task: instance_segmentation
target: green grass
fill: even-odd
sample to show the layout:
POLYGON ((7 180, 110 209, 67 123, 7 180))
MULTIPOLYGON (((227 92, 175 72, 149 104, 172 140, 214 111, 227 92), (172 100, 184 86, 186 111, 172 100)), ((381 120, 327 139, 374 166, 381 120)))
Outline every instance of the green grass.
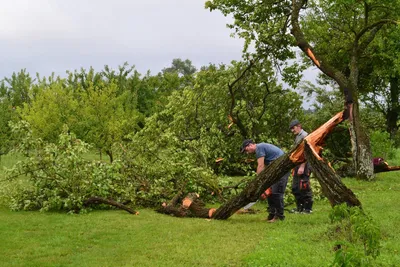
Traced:
MULTIPOLYGON (((331 238, 332 226, 328 218, 331 207, 327 201, 318 201, 314 208, 314 213, 310 215, 288 214, 285 221, 273 224, 261 220, 266 216, 264 203, 259 203, 254 207, 262 211, 256 215, 235 215, 225 221, 209 221, 202 219, 176 218, 160 214, 148 209, 140 209, 140 214, 135 216, 119 210, 97 211, 81 215, 69 215, 61 213, 13 212, 5 208, 0 208, 0 266, 328 266, 333 261, 335 240, 331 238)), ((381 254, 375 263, 379 266, 397 266, 400 261, 400 232, 398 228, 400 220, 400 172, 379 174, 375 182, 364 182, 353 179, 343 179, 347 186, 354 191, 362 203, 364 209, 379 225, 383 235, 381 254)))
POLYGON ((3 209, 0 213, 0 229, 3 241, 0 245, 1 264, 5 266, 165 266, 237 266, 256 263, 260 264, 273 263, 280 259, 292 261, 310 266, 307 261, 312 260, 320 265, 329 262, 332 257, 330 249, 325 240, 321 240, 316 236, 324 234, 328 225, 327 215, 320 212, 314 216, 289 215, 285 222, 274 224, 269 224, 262 220, 265 214, 249 215, 235 215, 227 221, 210 221, 199 219, 181 219, 158 214, 150 210, 142 210, 137 217, 121 211, 99 211, 84 215, 70 215, 51 213, 25 212, 11 212, 3 209), (312 255, 295 255, 299 246, 307 246, 312 255), (310 232, 304 233, 304 227, 312 229, 310 232), (270 260, 263 262, 263 258, 270 260), (320 255, 315 255, 315 250, 320 255), (314 246, 318 242, 319 246, 314 246))

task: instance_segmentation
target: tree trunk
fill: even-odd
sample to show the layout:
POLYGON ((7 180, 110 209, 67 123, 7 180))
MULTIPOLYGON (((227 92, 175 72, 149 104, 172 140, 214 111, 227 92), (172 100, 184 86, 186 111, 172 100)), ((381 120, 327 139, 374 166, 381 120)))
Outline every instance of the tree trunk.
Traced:
POLYGON ((110 162, 111 163, 113 163, 113 155, 112 150, 107 150, 105 151, 108 156, 109 156, 110 162))
POLYGON ((373 166, 371 149, 369 139, 364 130, 361 123, 357 101, 355 101, 354 105, 353 103, 352 115, 349 120, 350 124, 349 128, 352 146, 353 163, 355 171, 357 178, 368 181, 374 179, 374 173, 373 166))
MULTIPOLYGON (((363 131, 359 117, 357 94, 358 94, 357 86, 358 78, 358 61, 360 53, 362 52, 358 41, 354 43, 351 55, 350 70, 349 77, 346 77, 343 73, 328 62, 323 59, 321 55, 314 53, 316 52, 305 37, 299 22, 300 12, 306 5, 308 1, 300 0, 292 0, 292 6, 293 10, 291 18, 292 27, 291 32, 295 38, 298 46, 313 63, 316 66, 325 74, 337 82, 340 88, 344 90, 350 90, 350 96, 352 96, 354 100, 354 105, 350 120, 351 127, 350 129, 353 153, 353 161, 357 177, 364 180, 372 180, 374 177, 371 151, 368 137, 363 131)), ((363 44, 367 45, 368 43, 363 44)))
POLYGON ((392 77, 390 80, 390 103, 386 116, 386 123, 387 131, 390 135, 391 140, 395 140, 396 134, 397 136, 398 127, 397 123, 399 116, 400 109, 399 100, 400 89, 399 86, 399 78, 397 75, 396 77, 392 77))
POLYGON ((316 158, 308 144, 305 144, 305 155, 308 162, 310 164, 314 174, 319 182, 321 186, 323 194, 328 198, 332 206, 339 205, 337 204, 345 203, 349 206, 361 206, 360 202, 351 190, 346 187, 341 181, 341 179, 329 165, 323 160, 319 160, 316 158))
MULTIPOLYGON (((275 183, 283 176, 298 164, 293 162, 292 162, 289 157, 290 154, 285 154, 279 158, 274 161, 263 170, 254 180, 250 181, 246 187, 240 194, 229 201, 216 210, 213 216, 213 219, 226 219, 228 218, 241 208, 251 202, 255 202, 264 191, 275 183)), ((296 149, 292 149, 291 153, 292 152, 296 149)))

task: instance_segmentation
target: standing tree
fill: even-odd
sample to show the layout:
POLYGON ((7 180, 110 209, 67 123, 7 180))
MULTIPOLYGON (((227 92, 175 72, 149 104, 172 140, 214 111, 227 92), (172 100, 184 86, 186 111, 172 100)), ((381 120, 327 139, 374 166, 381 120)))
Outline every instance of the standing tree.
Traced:
POLYGON ((245 1, 223 0, 214 0, 206 2, 206 7, 211 10, 219 9, 224 15, 233 14, 234 22, 230 27, 234 29, 239 36, 246 39, 246 45, 254 44, 258 55, 271 58, 278 63, 294 57, 292 48, 296 45, 317 68, 337 83, 342 91, 349 90, 354 102, 350 118, 350 125, 353 155, 353 163, 359 178, 369 180, 373 178, 373 168, 369 140, 360 122, 358 101, 359 93, 359 67, 360 61, 367 48, 384 25, 396 24, 399 15, 400 1, 375 1, 349 0, 335 1, 329 0, 311 1, 301 0, 261 1, 255 0, 245 1))
POLYGON ((386 131, 390 134, 390 138, 395 141, 399 142, 396 137, 400 125, 398 122, 400 118, 400 45, 398 41, 400 37, 400 32, 399 28, 391 28, 389 29, 384 29, 379 37, 374 42, 371 49, 369 58, 374 64, 366 64, 362 70, 361 80, 362 84, 368 91, 362 98, 369 108, 376 110, 384 116, 385 120, 386 131))
POLYGON ((99 84, 99 86, 89 86, 86 91, 82 93, 80 116, 86 124, 88 128, 87 135, 82 139, 88 142, 93 143, 100 151, 104 151, 109 157, 111 163, 114 158, 112 147, 114 143, 121 141, 124 136, 138 129, 138 122, 143 119, 137 110, 133 108, 125 109, 126 98, 130 96, 127 94, 117 95, 118 88, 114 81, 109 83, 99 84))
POLYGON ((180 74, 180 75, 187 76, 193 75, 197 70, 195 66, 193 66, 191 61, 189 59, 183 60, 179 58, 175 58, 177 59, 173 59, 171 67, 165 68, 162 71, 163 73, 168 72, 176 72, 180 74))
POLYGON ((74 97, 71 91, 65 88, 62 80, 51 83, 47 85, 42 85, 38 87, 38 91, 35 96, 30 102, 30 104, 25 103, 23 107, 17 109, 21 119, 30 123, 34 136, 39 137, 46 141, 55 142, 62 131, 63 125, 69 125, 71 130, 77 134, 80 128, 76 125, 79 120, 77 113, 79 107, 79 103, 74 97))
POLYGON ((215 164, 215 159, 221 157, 225 159, 221 167, 225 173, 236 172, 237 168, 242 168, 238 162, 244 158, 237 151, 237 144, 246 138, 252 138, 256 140, 267 140, 272 143, 287 147, 290 133, 287 127, 292 117, 302 114, 300 96, 295 92, 282 89, 274 76, 273 68, 265 63, 254 62, 249 64, 245 62, 232 62, 231 65, 210 66, 204 67, 197 73, 192 87, 188 86, 182 90, 174 92, 169 99, 169 103, 164 111, 173 114, 173 119, 168 125, 179 140, 194 142, 209 164, 215 164))

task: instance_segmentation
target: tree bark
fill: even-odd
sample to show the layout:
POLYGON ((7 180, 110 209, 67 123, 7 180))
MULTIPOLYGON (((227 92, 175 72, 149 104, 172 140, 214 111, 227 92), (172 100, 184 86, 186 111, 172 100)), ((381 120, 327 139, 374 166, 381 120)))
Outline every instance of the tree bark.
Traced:
POLYGON ((159 208, 156 210, 157 212, 175 216, 178 217, 188 217, 207 218, 211 218, 216 209, 213 208, 206 208, 204 203, 200 200, 198 195, 194 193, 190 193, 182 200, 182 204, 177 205, 176 201, 176 197, 181 194, 179 192, 174 198, 174 199, 167 204, 165 203, 159 208))
POLYGON ((362 127, 361 122, 359 115, 358 105, 355 103, 353 107, 353 111, 350 120, 350 125, 349 127, 352 146, 353 164, 354 168, 357 178, 364 180, 371 180, 375 178, 374 174, 372 160, 372 156, 370 144, 369 139, 362 127))
POLYGON ((310 164, 314 174, 319 182, 323 193, 329 200, 332 206, 339 205, 337 204, 345 203, 349 206, 361 206, 360 202, 351 190, 346 187, 341 181, 341 179, 335 172, 324 160, 320 160, 316 158, 309 145, 307 143, 305 146, 305 155, 309 164, 310 164))
POLYGON ((399 98, 400 91, 399 84, 399 77, 397 74, 396 76, 391 78, 390 81, 390 98, 389 103, 390 103, 386 116, 386 121, 387 131, 390 135, 391 140, 395 140, 396 134, 397 136, 398 127, 397 123, 399 116, 400 109, 399 98))

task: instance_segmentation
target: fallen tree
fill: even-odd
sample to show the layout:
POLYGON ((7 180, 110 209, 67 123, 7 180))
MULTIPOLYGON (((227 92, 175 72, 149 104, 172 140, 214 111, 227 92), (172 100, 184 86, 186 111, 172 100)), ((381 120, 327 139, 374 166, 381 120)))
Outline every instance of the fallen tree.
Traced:
POLYGON ((374 158, 373 161, 374 169, 374 173, 387 172, 392 171, 396 171, 400 170, 400 166, 389 166, 389 165, 384 159, 379 157, 380 158, 374 158))
POLYGON ((271 163, 252 181, 248 185, 241 193, 217 209, 213 216, 214 219, 226 219, 242 207, 251 202, 256 201, 261 194, 280 179, 284 175, 297 165, 307 161, 309 162, 322 188, 325 195, 329 200, 332 205, 346 203, 350 206, 361 206, 361 204, 351 190, 346 187, 341 181, 340 178, 319 155, 321 151, 323 143, 326 137, 336 126, 347 118, 347 110, 337 114, 327 122, 311 133, 299 144, 290 151, 271 163))
MULTIPOLYGON (((332 206, 345 203, 349 206, 361 206, 360 202, 351 190, 346 187, 342 182, 340 178, 324 159, 320 156, 323 144, 326 137, 335 127, 346 119, 351 112, 352 104, 348 103, 346 110, 337 114, 324 124, 310 134, 299 144, 291 149, 288 153, 283 155, 274 161, 263 170, 254 180, 250 181, 240 194, 228 201, 217 209, 214 213, 211 209, 207 209, 209 217, 216 219, 227 219, 241 208, 251 202, 257 201, 260 195, 268 188, 274 184, 284 175, 297 165, 307 161, 309 162, 317 179, 321 185, 324 194, 329 200, 332 206)), ((197 213, 191 211, 190 216, 205 218, 206 210, 203 209, 197 213)), ((167 213, 167 210, 172 210, 174 205, 167 205, 159 209, 160 212, 167 213)), ((180 212, 182 218, 186 216, 184 212, 180 212)))

